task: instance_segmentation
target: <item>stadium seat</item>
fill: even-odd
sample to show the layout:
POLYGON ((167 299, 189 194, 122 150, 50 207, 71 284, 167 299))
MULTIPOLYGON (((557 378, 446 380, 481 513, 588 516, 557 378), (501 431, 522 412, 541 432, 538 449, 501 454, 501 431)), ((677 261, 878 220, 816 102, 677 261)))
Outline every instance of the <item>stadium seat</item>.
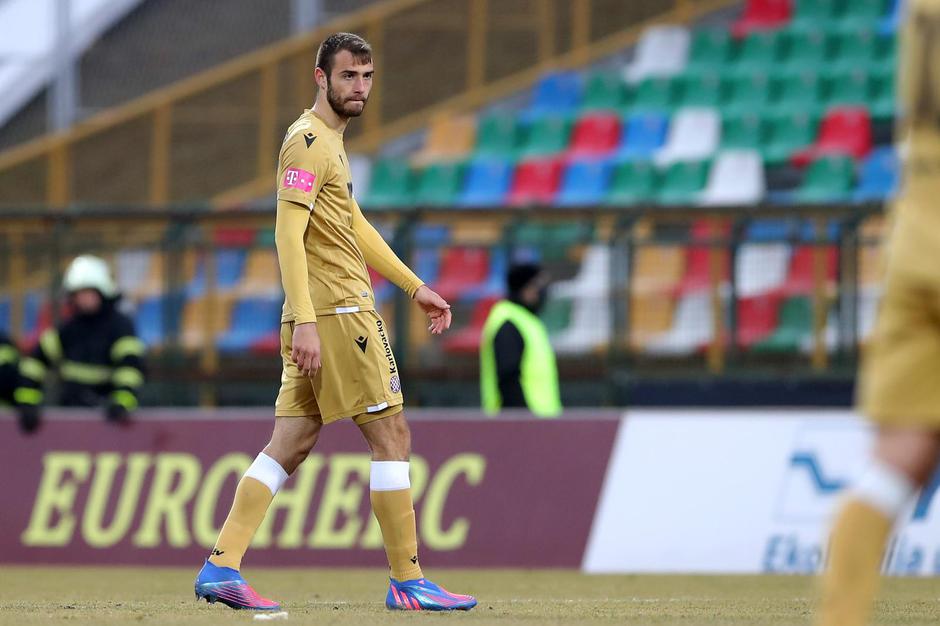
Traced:
POLYGON ((552 204, 560 186, 563 163, 557 159, 539 159, 520 162, 517 167, 507 201, 511 206, 520 206, 536 204, 545 205, 552 204))
POLYGON ((280 324, 281 306, 281 299, 262 299, 255 298, 239 300, 232 306, 231 321, 229 329, 218 337, 216 344, 220 350, 229 351, 247 350, 257 341, 266 335, 278 329, 280 324))
POLYGON ((781 114, 790 114, 798 112, 815 116, 822 113, 823 105, 823 86, 824 82, 814 66, 806 66, 806 67, 785 73, 776 78, 776 86, 772 105, 773 109, 781 114))
POLYGON ((414 154, 411 161, 413 165, 422 166, 441 161, 464 159, 473 148, 476 136, 476 119, 470 116, 446 114, 440 114, 431 118, 423 147, 418 152, 414 154))
POLYGON ((211 236, 211 240, 216 247, 227 248, 247 248, 253 244, 256 234, 255 228, 223 227, 212 229, 211 236))
POLYGON ((464 290, 461 294, 461 299, 472 302, 484 299, 503 297, 506 289, 506 277, 509 265, 508 256, 505 250, 499 247, 489 249, 489 271, 485 280, 464 290))
POLYGON ((750 33, 741 44, 740 48, 734 67, 740 73, 765 72, 783 60, 786 41, 784 33, 780 31, 763 31, 750 33))
POLYGON ((170 320, 164 320, 164 314, 175 312, 167 300, 160 296, 144 298, 137 304, 134 314, 134 324, 139 338, 150 348, 164 343, 167 332, 170 330, 170 320))
POLYGON ((630 298, 628 322, 629 326, 629 347, 638 350, 645 350, 645 345, 652 337, 661 336, 670 329, 675 310, 675 299, 657 293, 633 293, 630 298))
POLYGON ((415 203, 421 206, 452 206, 455 202, 462 189, 465 166, 463 163, 449 162, 441 162, 428 165, 419 175, 417 187, 415 194, 415 203))
POLYGON ((678 103, 684 107, 719 107, 726 98, 724 81, 719 70, 702 69, 685 76, 682 82, 681 95, 678 103))
POLYGON ((764 161, 772 165, 789 161, 794 154, 809 147, 816 137, 817 119, 814 115, 798 110, 797 112, 784 114, 770 122, 769 138, 763 149, 764 161))
POLYGON ((647 353, 659 355, 680 355, 693 353, 710 343, 714 335, 713 322, 713 307, 710 293, 706 291, 698 291, 681 296, 676 306, 671 326, 668 331, 650 338, 644 347, 647 353))
POLYGON ((690 54, 687 70, 692 72, 701 71, 719 71, 730 59, 732 55, 733 43, 727 30, 711 28, 701 28, 694 31, 692 35, 690 54))
POLYGON ((826 101, 827 108, 838 107, 866 107, 872 98, 868 71, 862 67, 852 70, 833 74, 829 77, 826 101))
POLYGON ((448 224, 443 224, 430 222, 415 224, 412 233, 412 241, 415 246, 421 248, 429 247, 434 248, 439 248, 448 245, 451 241, 451 230, 448 224))
POLYGON ((830 63, 830 69, 839 70, 865 69, 870 68, 878 57, 884 45, 882 38, 878 33, 873 23, 860 28, 854 28, 840 32, 835 42, 834 55, 830 63))
POLYGON ((735 260, 736 289, 738 297, 745 298, 764 295, 774 291, 784 284, 788 272, 790 257, 790 245, 783 243, 744 243, 739 247, 735 260))
POLYGON ((254 243, 258 247, 274 249, 275 247, 275 230, 273 226, 271 227, 262 228, 257 231, 257 233, 254 243))
POLYGON ((659 245, 645 243, 636 245, 633 261, 634 270, 630 285, 632 296, 650 295, 661 297, 676 292, 685 269, 686 259, 686 251, 682 246, 670 245, 659 245))
POLYGON ((491 206, 503 203, 508 193, 512 178, 514 164, 504 159, 477 159, 469 164, 465 178, 464 190, 459 200, 459 204, 465 206, 491 206))
POLYGON ((539 259, 552 261, 560 259, 566 259, 570 249, 592 239, 594 234, 594 223, 587 220, 572 222, 553 222, 527 221, 516 226, 509 234, 509 240, 517 252, 521 250, 527 250, 536 252, 539 259))
POLYGON ((779 307, 778 323, 773 332, 753 344, 752 349, 758 352, 796 352, 807 338, 812 335, 813 327, 813 309, 811 299, 803 297, 785 299, 779 307))
POLYGON ((721 142, 720 147, 724 150, 760 150, 767 139, 767 129, 763 119, 758 112, 747 112, 723 117, 722 121, 721 142))
POLYGON ((751 150, 730 150, 719 152, 709 172, 708 180, 699 200, 703 205, 742 205, 759 203, 764 197, 766 190, 763 162, 759 152, 751 150))
POLYGON ((889 147, 874 149, 862 163, 859 170, 859 183, 854 193, 854 199, 859 202, 880 200, 884 200, 893 196, 897 190, 899 182, 899 160, 893 148, 889 147))
POLYGON ((755 31, 774 29, 782 26, 790 20, 792 11, 791 0, 747 0, 743 13, 735 22, 732 27, 733 34, 737 37, 743 37, 755 31))
POLYGON ((779 297, 763 295, 765 296, 747 297, 739 298, 736 303, 737 315, 736 344, 742 347, 748 348, 771 335, 778 323, 779 305, 780 301, 779 297))
POLYGON ((744 113, 765 110, 773 98, 774 85, 765 70, 759 70, 742 74, 732 80, 722 110, 724 114, 744 113))
POLYGON ((821 24, 828 24, 834 22, 839 13, 840 4, 840 0, 794 0, 795 4, 791 24, 796 27, 807 26, 817 26, 821 24))
POLYGON ((665 141, 669 125, 669 120, 667 116, 655 113, 633 115, 628 118, 625 127, 625 132, 622 133, 621 146, 618 152, 618 157, 622 159, 651 159, 657 150, 661 148, 665 141))
POLYGON ((595 113, 586 115, 577 121, 572 132, 571 141, 567 154, 568 158, 587 157, 598 157, 608 155, 616 149, 620 142, 621 128, 621 122, 619 116, 613 113, 595 113))
POLYGON ((359 154, 349 154, 348 157, 350 173, 354 187, 353 192, 355 197, 359 198, 360 195, 365 196, 371 185, 372 165, 371 159, 367 156, 359 154))
POLYGON ((414 179, 413 172, 407 160, 400 157, 388 157, 380 160, 374 164, 369 190, 361 204, 370 208, 395 208, 405 206, 412 203, 414 179))
POLYGON ((701 160, 711 157, 719 145, 721 129, 721 123, 720 118, 716 110, 708 108, 686 108, 677 112, 670 126, 669 131, 665 144, 655 155, 654 159, 657 165, 664 166, 680 161, 701 160))
MULTIPOLYGON (((245 250, 233 249, 217 250, 214 254, 215 275, 214 288, 220 291, 227 291, 236 287, 241 278, 243 272, 247 254, 245 250)), ((189 297, 198 297, 203 295, 206 289, 207 283, 205 258, 201 258, 196 267, 196 271, 194 276, 187 286, 186 292, 189 297)))
POLYGON ((542 310, 540 311, 539 316, 548 332, 550 337, 563 331, 571 324, 572 302, 570 299, 557 299, 549 296, 542 310))
POLYGON ((705 186, 708 174, 709 162, 702 160, 698 161, 678 161, 668 166, 663 175, 656 197, 657 203, 665 205, 677 205, 694 203, 705 186))
POLYGON ((819 203, 843 201, 849 198, 854 181, 854 164, 851 157, 839 155, 826 155, 815 160, 808 166, 801 186, 794 194, 794 201, 809 203, 819 203))
POLYGON ((469 324, 464 327, 452 331, 445 336, 442 342, 444 351, 451 353, 464 354, 478 354, 483 327, 491 309, 498 299, 494 297, 479 300, 474 307, 469 324))
POLYGON ((123 294, 134 297, 141 293, 139 289, 146 284, 150 275, 155 255, 153 251, 144 249, 124 249, 117 252, 114 265, 116 270, 115 277, 118 288, 123 294))
POLYGON ((606 196, 610 185, 613 166, 612 161, 591 159, 574 161, 568 164, 564 171, 560 190, 555 201, 558 205, 569 206, 588 206, 602 203, 606 196))
POLYGON ((548 156, 563 152, 568 147, 572 125, 570 118, 557 116, 544 116, 532 120, 526 129, 525 138, 521 146, 520 155, 525 158, 548 156))
POLYGON ((441 264, 440 257, 440 251, 436 248, 417 248, 413 254, 413 270, 423 281, 429 284, 435 283, 438 279, 441 264))
POLYGON ((269 297, 281 294, 281 286, 278 279, 279 271, 277 256, 274 250, 263 248, 255 248, 249 252, 245 262, 243 276, 236 289, 238 295, 244 297, 269 297))
POLYGON ((555 72, 543 76, 535 86, 532 93, 532 99, 527 113, 531 116, 538 117, 549 115, 568 115, 578 108, 581 102, 581 75, 576 72, 555 72))
POLYGON ((900 23, 902 12, 902 6, 906 0, 890 0, 890 6, 887 12, 878 22, 878 29, 880 33, 885 36, 892 36, 896 34, 900 27, 900 23))
POLYGON ((609 342, 611 334, 610 303, 610 274, 611 266, 610 249, 607 245, 594 245, 586 249, 577 275, 570 280, 556 282, 551 288, 552 298, 572 300, 571 321, 567 328, 551 338, 553 346, 559 354, 580 354, 601 348, 609 342))
POLYGON ((179 340, 183 347, 189 349, 201 349, 216 340, 229 325, 232 307, 232 298, 225 296, 216 297, 210 316, 210 304, 208 298, 202 297, 195 297, 186 300, 182 307, 179 340))
POLYGON ((585 250, 577 274, 571 279, 555 282, 551 288, 552 297, 577 299, 582 297, 589 298, 606 297, 610 291, 611 251, 609 246, 601 244, 591 244, 585 250))
POLYGON ((809 68, 819 68, 827 65, 831 55, 831 48, 828 34, 822 24, 809 24, 802 27, 790 29, 787 34, 787 53, 784 63, 786 69, 799 72, 809 68))
POLYGON ((658 175, 651 163, 644 161, 627 161, 615 166, 609 192, 604 203, 614 206, 626 206, 650 201, 654 198, 658 186, 657 181, 658 175))
POLYGON ((871 96, 869 102, 869 110, 874 120, 883 122, 891 120, 895 116, 897 108, 896 93, 896 78, 893 69, 874 74, 871 78, 871 96))
POLYGON ((750 242, 785 242, 795 236, 796 225, 793 220, 779 219, 758 219, 750 222, 745 229, 744 240, 750 242))
POLYGON ((484 282, 489 274, 489 253, 487 249, 479 247, 455 247, 446 250, 441 263, 440 273, 433 287, 445 300, 454 301, 460 299, 465 291, 484 282))
POLYGON ((889 10, 889 2, 885 0, 853 0, 845 3, 843 12, 840 18, 840 27, 842 28, 878 26, 880 21, 886 16, 889 10))
POLYGON ((635 83, 650 77, 669 77, 678 75, 685 69, 688 59, 690 36, 688 30, 682 26, 664 25, 649 27, 643 31, 632 62, 625 68, 624 77, 629 83, 635 83))
POLYGON ((494 113, 480 119, 475 150, 476 157, 487 157, 512 158, 515 154, 519 143, 520 135, 518 121, 516 115, 505 113, 494 113))
POLYGON ((593 73, 589 76, 582 104, 582 111, 620 111, 626 107, 626 87, 619 72, 612 70, 601 70, 593 73))
POLYGON ((630 110, 632 114, 643 113, 656 113, 668 115, 676 105, 678 93, 679 80, 665 77, 650 77, 639 83, 633 92, 630 101, 630 110))
POLYGON ((872 148, 872 130, 870 117, 866 109, 858 107, 845 107, 830 110, 822 122, 818 138, 812 146, 795 154, 792 159, 795 165, 802 166, 821 156, 838 155, 846 155, 858 159, 863 158, 872 148))
MULTIPOLYGON (((807 295, 814 292, 816 281, 815 276, 816 258, 816 251, 821 249, 817 246, 807 245, 796 246, 793 251, 786 278, 781 287, 781 293, 786 296, 807 295)), ((821 247, 824 276, 824 280, 826 288, 832 285, 837 278, 838 260, 838 249, 832 245, 821 247)))

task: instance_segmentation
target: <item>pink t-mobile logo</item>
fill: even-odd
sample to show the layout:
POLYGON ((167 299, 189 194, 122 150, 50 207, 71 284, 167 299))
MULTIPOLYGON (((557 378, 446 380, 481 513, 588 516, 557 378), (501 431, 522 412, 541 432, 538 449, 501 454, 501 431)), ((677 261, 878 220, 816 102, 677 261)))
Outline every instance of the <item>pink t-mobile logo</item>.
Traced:
POLYGON ((311 192, 313 187, 315 178, 313 173, 297 168, 287 168, 283 184, 287 188, 294 188, 299 189, 304 192, 311 192))

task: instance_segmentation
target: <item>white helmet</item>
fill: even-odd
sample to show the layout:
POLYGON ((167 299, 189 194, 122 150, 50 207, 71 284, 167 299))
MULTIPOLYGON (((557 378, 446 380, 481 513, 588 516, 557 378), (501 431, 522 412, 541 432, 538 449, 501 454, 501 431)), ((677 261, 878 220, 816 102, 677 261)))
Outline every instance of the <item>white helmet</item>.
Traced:
POLYGON ((66 271, 63 282, 64 289, 69 293, 88 288, 95 289, 108 299, 117 296, 117 288, 111 277, 109 267, 103 259, 92 255, 81 255, 73 260, 66 271))

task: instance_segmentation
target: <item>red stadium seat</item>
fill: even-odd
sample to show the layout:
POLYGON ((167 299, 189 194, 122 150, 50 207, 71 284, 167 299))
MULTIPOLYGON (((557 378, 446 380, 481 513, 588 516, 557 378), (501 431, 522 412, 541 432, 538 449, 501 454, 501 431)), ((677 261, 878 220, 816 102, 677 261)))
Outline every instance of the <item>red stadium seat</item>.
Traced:
POLYGON ((841 107, 832 109, 828 112, 821 125, 819 136, 813 145, 795 154, 792 159, 795 165, 802 167, 821 156, 832 155, 846 155, 860 160, 871 150, 873 141, 871 120, 868 111, 861 107, 841 107))
POLYGON ((563 167, 563 163, 556 159, 524 161, 517 166, 508 198, 509 204, 513 206, 521 206, 533 204, 547 205, 552 203, 560 185, 563 167))
POLYGON ((227 247, 250 248, 253 244, 257 235, 256 229, 250 228, 217 228, 213 233, 213 241, 216 246, 227 247))
POLYGON ((465 327, 457 330, 447 335, 443 343, 444 350, 451 353, 474 354, 478 352, 483 327, 491 309, 500 298, 486 298, 478 301, 473 310, 470 323, 465 327))
POLYGON ((732 25, 732 32, 735 37, 743 37, 752 32, 760 30, 770 30, 782 27, 791 19, 792 7, 792 0, 747 0, 742 16, 732 25))
MULTIPOLYGON (((815 261, 814 246, 798 246, 793 252, 787 277, 785 283, 780 287, 783 296, 806 295, 811 294, 814 290, 815 285, 814 274, 815 261)), ((838 251, 835 246, 825 246, 824 251, 825 275, 825 283, 830 286, 836 279, 837 273, 838 251)))
POLYGON ((280 331, 276 330, 266 334, 252 343, 250 349, 253 354, 277 354, 280 350, 280 331))
POLYGON ((739 299, 737 303, 737 345, 747 348, 772 334, 778 324, 778 317, 781 300, 779 296, 760 295, 760 296, 739 299))
POLYGON ((489 277, 489 252, 484 248, 457 247, 447 250, 443 258, 439 277, 432 288, 446 300, 456 300, 467 290, 484 282, 489 277))
POLYGON ((568 153, 568 157, 580 157, 603 156, 607 155, 614 151, 619 145, 621 133, 621 122, 618 115, 607 113, 596 113, 587 115, 578 120, 573 130, 571 143, 568 153))
MULTIPOLYGON (((710 288, 711 282, 710 257, 711 249, 708 245, 693 245, 687 248, 687 259, 685 273, 677 288, 679 294, 702 290, 710 288)), ((692 224, 691 233, 692 241, 705 241, 718 237, 722 237, 728 234, 730 225, 728 222, 722 222, 717 225, 717 231, 713 222, 708 220, 698 220, 692 224)), ((721 282, 728 281, 730 274, 730 260, 727 251, 719 246, 721 267, 719 276, 721 282)))

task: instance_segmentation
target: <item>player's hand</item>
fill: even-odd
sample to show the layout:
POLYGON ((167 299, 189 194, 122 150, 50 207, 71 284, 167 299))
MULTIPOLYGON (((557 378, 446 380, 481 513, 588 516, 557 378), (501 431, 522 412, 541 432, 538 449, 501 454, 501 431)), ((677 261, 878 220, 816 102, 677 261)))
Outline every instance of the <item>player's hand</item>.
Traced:
POLYGON ((432 334, 440 335, 445 330, 449 329, 452 317, 450 306, 441 296, 423 284, 415 293, 414 299, 417 303, 427 315, 430 321, 429 330, 432 334))
POLYGON ((321 345, 316 322, 296 324, 293 331, 291 358, 305 376, 313 376, 321 367, 321 345))

